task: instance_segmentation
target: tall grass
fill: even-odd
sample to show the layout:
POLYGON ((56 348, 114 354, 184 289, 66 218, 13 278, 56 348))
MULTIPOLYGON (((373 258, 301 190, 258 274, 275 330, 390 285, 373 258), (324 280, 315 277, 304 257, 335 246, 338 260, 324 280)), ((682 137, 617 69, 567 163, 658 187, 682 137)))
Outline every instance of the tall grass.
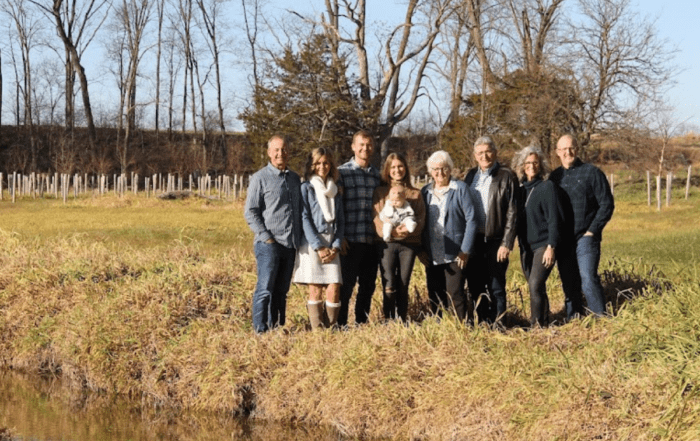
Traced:
MULTIPOLYGON (((250 300, 255 281, 255 263, 251 251, 251 235, 243 224, 240 204, 104 200, 79 200, 71 205, 26 201, 11 207, 0 205, 0 366, 61 376, 75 387, 133 397, 158 408, 203 410, 250 415, 262 419, 330 425, 349 435, 415 439, 489 440, 494 439, 560 440, 609 439, 700 440, 700 328, 699 262, 683 248, 700 230, 691 220, 698 209, 691 204, 668 212, 663 221, 631 203, 621 202, 604 239, 605 256, 601 270, 614 317, 602 319, 588 318, 544 329, 467 327, 448 316, 440 320, 425 314, 425 276, 419 264, 414 277, 411 314, 415 320, 407 324, 379 320, 380 305, 374 305, 370 324, 341 332, 306 332, 305 291, 294 286, 288 299, 288 325, 261 337, 251 332, 250 300), (660 270, 653 257, 662 253, 670 255, 660 270), (658 249, 647 251, 638 243, 656 243, 658 249)), ((526 286, 515 259, 509 272, 509 324, 524 323, 530 309, 526 286)), ((549 282, 554 312, 561 311, 563 299, 556 274, 549 282)))

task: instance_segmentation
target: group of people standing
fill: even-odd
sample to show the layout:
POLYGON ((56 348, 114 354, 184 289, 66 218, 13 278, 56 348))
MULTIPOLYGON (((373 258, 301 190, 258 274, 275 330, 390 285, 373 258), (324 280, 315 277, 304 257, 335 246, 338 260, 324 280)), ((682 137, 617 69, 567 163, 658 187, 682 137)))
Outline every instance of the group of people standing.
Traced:
POLYGON ((516 237, 520 247, 521 264, 529 286, 531 302, 531 324, 549 324, 549 303, 545 285, 554 264, 558 265, 564 291, 567 319, 584 313, 583 296, 589 311, 597 315, 605 314, 605 300, 598 272, 602 230, 613 214, 614 202, 606 176, 596 167, 578 159, 576 137, 566 134, 558 140, 556 152, 562 165, 550 174, 547 159, 537 147, 527 147, 516 154, 512 170, 497 161, 497 146, 488 135, 475 140, 473 153, 477 164, 462 181, 452 177, 453 161, 446 151, 437 151, 428 158, 427 167, 432 181, 421 189, 414 188, 406 159, 398 153, 388 154, 381 171, 369 164, 374 150, 373 138, 367 131, 358 131, 352 139, 353 159, 337 167, 329 149, 317 148, 310 153, 303 181, 288 166, 288 139, 277 134, 268 141, 269 164, 251 177, 245 207, 245 217, 255 235, 254 244, 258 279, 253 297, 252 311, 254 331, 261 333, 285 323, 286 297, 291 282, 309 286, 307 309, 312 328, 347 326, 351 298, 357 284, 354 315, 356 324, 367 322, 379 268, 385 318, 407 320, 410 280, 416 256, 424 263, 432 313, 452 312, 461 320, 496 323, 504 316, 507 307, 506 273, 516 237))

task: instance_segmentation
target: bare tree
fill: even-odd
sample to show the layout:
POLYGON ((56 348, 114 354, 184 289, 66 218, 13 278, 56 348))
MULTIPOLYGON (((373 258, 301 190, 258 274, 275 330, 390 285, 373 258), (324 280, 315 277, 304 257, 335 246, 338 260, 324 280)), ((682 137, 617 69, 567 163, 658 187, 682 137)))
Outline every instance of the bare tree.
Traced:
POLYGON ((94 148, 96 139, 96 132, 92 112, 87 78, 81 59, 84 52, 105 20, 109 9, 109 0, 75 0, 71 1, 57 0, 29 0, 43 10, 46 16, 52 18, 55 24, 58 35, 63 44, 66 62, 66 120, 67 128, 72 131, 75 115, 74 108, 72 104, 74 78, 73 74, 78 75, 90 143, 94 148))
POLYGON ((573 25, 574 37, 569 43, 572 50, 568 52, 573 58, 568 62, 569 74, 577 86, 581 99, 579 107, 572 110, 571 120, 573 129, 581 134, 584 144, 588 143, 592 134, 606 128, 613 127, 616 121, 627 116, 630 109, 640 109, 640 102, 654 100, 673 77, 675 69, 670 63, 675 51, 669 48, 666 41, 659 39, 654 22, 641 17, 631 9, 630 0, 578 0, 585 20, 580 24, 573 25), (632 106, 626 105, 632 101, 632 106))
POLYGON ((158 25, 157 38, 156 71, 155 85, 156 93, 155 99, 154 122, 156 137, 156 142, 158 144, 160 123, 160 108, 161 70, 162 44, 163 41, 162 36, 163 24, 164 20, 165 0, 156 0, 157 10, 157 21, 158 25))
POLYGON ((118 68, 119 76, 120 101, 118 123, 117 151, 122 173, 126 171, 129 161, 129 144, 136 125, 137 97, 136 93, 140 62, 146 52, 143 48, 143 40, 146 28, 149 22, 154 3, 149 0, 123 0, 115 8, 112 37, 118 35, 122 37, 118 39, 111 38, 109 41, 113 43, 111 51, 116 57, 119 62, 118 68), (123 128, 125 129, 123 140, 119 142, 119 137, 123 128), (123 126, 123 115, 126 115, 126 126, 123 126))
POLYGON ((169 37, 166 41, 167 45, 166 55, 168 79, 168 139, 172 141, 173 135, 173 130, 175 122, 174 119, 175 108, 174 107, 176 80, 181 65, 177 59, 179 52, 176 50, 174 30, 170 27, 169 32, 169 37))
POLYGON ((22 114, 20 110, 20 105, 22 93, 21 91, 22 83, 21 76, 18 68, 19 64, 16 59, 14 47, 11 45, 9 45, 10 50, 11 66, 13 67, 15 79, 15 107, 14 111, 15 119, 15 125, 20 126, 21 122, 22 114))
POLYGON ((183 135, 187 128, 188 96, 192 97, 191 113, 193 130, 197 133, 196 104, 195 90, 194 83, 195 70, 194 36, 192 30, 194 20, 193 7, 193 0, 175 0, 174 5, 174 12, 169 16, 170 20, 170 26, 178 38, 183 57, 184 66, 182 88, 183 86, 182 103, 182 115, 181 128, 183 135))
POLYGON ((262 0, 241 0, 243 12, 243 16, 246 34, 246 38, 250 47, 251 53, 253 85, 258 86, 260 82, 260 78, 258 70, 258 48, 257 43, 259 32, 258 28, 262 13, 262 0))
POLYGON ((30 149, 30 167, 35 170, 37 163, 37 147, 34 127, 35 123, 33 112, 32 94, 33 86, 32 81, 31 52, 36 44, 37 37, 42 29, 40 21, 32 12, 27 1, 23 0, 1 0, 0 5, 0 11, 11 19, 14 26, 15 34, 20 50, 22 74, 22 84, 21 88, 24 114, 23 121, 28 130, 30 149))
POLYGON ((538 75, 546 60, 546 45, 551 43, 551 33, 558 20, 560 7, 565 0, 465 0, 468 19, 464 23, 468 27, 482 71, 483 80, 490 91, 503 86, 504 76, 516 69, 522 69, 530 75, 538 75), (512 48, 501 54, 503 60, 516 60, 515 66, 502 66, 500 75, 493 65, 493 58, 490 53, 512 44, 512 48), (500 31, 496 31, 497 27, 493 26, 493 22, 498 23, 500 31), (508 11, 508 17, 501 16, 503 11, 508 11), (488 38, 495 33, 496 37, 488 38), (494 10, 500 11, 494 15, 494 10))
POLYGON ((358 0, 354 2, 347 0, 325 0, 326 9, 322 22, 331 47, 336 54, 335 58, 340 59, 339 51, 341 45, 349 45, 354 49, 360 104, 363 111, 369 111, 379 123, 377 129, 382 157, 388 154, 384 141, 390 137, 396 125, 409 116, 421 94, 426 70, 434 51, 438 35, 444 23, 453 11, 452 2, 448 0, 423 1, 411 0, 407 2, 403 22, 391 30, 382 44, 382 52, 376 56, 380 59, 379 72, 375 75, 370 65, 368 52, 371 47, 366 40, 367 25, 366 0, 358 0), (372 77, 378 77, 377 83, 373 84, 372 77))
POLYGON ((447 82, 449 86, 448 104, 449 110, 445 124, 455 120, 459 116, 467 86, 467 78, 470 62, 474 54, 474 46, 469 29, 469 19, 466 2, 461 2, 455 9, 450 18, 446 21, 440 36, 440 41, 436 48, 440 55, 442 62, 433 63, 433 67, 447 82))
MULTIPOLYGON (((225 11, 223 10, 225 3, 220 0, 196 0, 201 13, 203 27, 202 31, 205 36, 205 41, 212 57, 212 62, 214 70, 214 85, 216 92, 216 99, 218 114, 218 126, 220 132, 219 141, 219 153, 222 159, 222 164, 227 164, 226 151, 226 130, 222 95, 221 72, 221 52, 222 36, 220 32, 222 28, 221 16, 225 11)), ((202 98, 202 113, 205 114, 204 109, 204 101, 202 98)), ((205 94, 200 90, 200 96, 205 94)))
POLYGON ((61 75, 64 67, 56 59, 44 59, 39 65, 36 74, 37 81, 34 82, 33 93, 34 108, 37 112, 36 120, 38 124, 52 126, 62 123, 62 118, 58 112, 58 108, 64 96, 65 89, 61 81, 61 75))

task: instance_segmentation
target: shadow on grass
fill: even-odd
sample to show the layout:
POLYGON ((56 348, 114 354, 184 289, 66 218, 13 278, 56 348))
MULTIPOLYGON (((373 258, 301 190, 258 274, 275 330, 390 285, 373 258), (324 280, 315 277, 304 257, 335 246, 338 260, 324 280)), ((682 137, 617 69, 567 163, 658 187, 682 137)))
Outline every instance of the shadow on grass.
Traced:
POLYGON ((614 257, 608 261, 608 268, 603 270, 600 275, 605 297, 606 304, 612 305, 612 314, 616 315, 625 303, 633 300, 641 296, 660 295, 671 289, 673 285, 664 274, 653 265, 648 267, 642 263, 641 259, 634 262, 624 262, 614 257))
MULTIPOLYGON (((672 288, 673 286, 663 273, 654 266, 647 266, 640 259, 636 261, 626 261, 613 257, 608 262, 606 266, 599 272, 604 292, 605 302, 612 316, 616 316, 624 304, 643 296, 661 295, 672 288)), ((566 311, 563 309, 551 315, 552 323, 560 325, 566 323, 566 311)), ((583 300, 585 307, 585 296, 583 300)))
MULTIPOLYGON (((606 305, 613 316, 617 315, 624 304, 643 296, 650 296, 661 295, 671 289, 673 285, 665 275, 653 265, 649 266, 643 263, 641 259, 634 261, 626 261, 613 257, 603 266, 599 272, 604 291, 606 305)), ((432 316, 429 300, 415 289, 413 298, 409 305, 409 321, 420 323, 427 317, 432 316)), ((529 317, 520 310, 509 310, 496 325, 490 325, 491 328, 504 330, 516 328, 531 328, 529 317)), ((567 322, 566 312, 564 308, 550 314, 550 326, 561 326, 567 322)), ((527 295, 527 285, 522 285, 508 291, 508 296, 520 300, 524 304, 523 298, 527 295)), ((583 300, 585 308, 585 297, 583 300)))

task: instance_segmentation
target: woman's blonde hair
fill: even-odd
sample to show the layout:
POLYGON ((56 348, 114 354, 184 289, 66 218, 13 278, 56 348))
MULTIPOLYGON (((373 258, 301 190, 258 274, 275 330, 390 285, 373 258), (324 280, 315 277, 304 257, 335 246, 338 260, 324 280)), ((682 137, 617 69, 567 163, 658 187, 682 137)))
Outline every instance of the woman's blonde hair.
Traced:
POLYGON ((317 147, 312 150, 307 161, 304 178, 308 181, 315 173, 315 165, 321 157, 325 156, 330 163, 330 169, 327 178, 331 178, 336 182, 338 178, 338 172, 333 155, 332 151, 325 147, 317 147))

